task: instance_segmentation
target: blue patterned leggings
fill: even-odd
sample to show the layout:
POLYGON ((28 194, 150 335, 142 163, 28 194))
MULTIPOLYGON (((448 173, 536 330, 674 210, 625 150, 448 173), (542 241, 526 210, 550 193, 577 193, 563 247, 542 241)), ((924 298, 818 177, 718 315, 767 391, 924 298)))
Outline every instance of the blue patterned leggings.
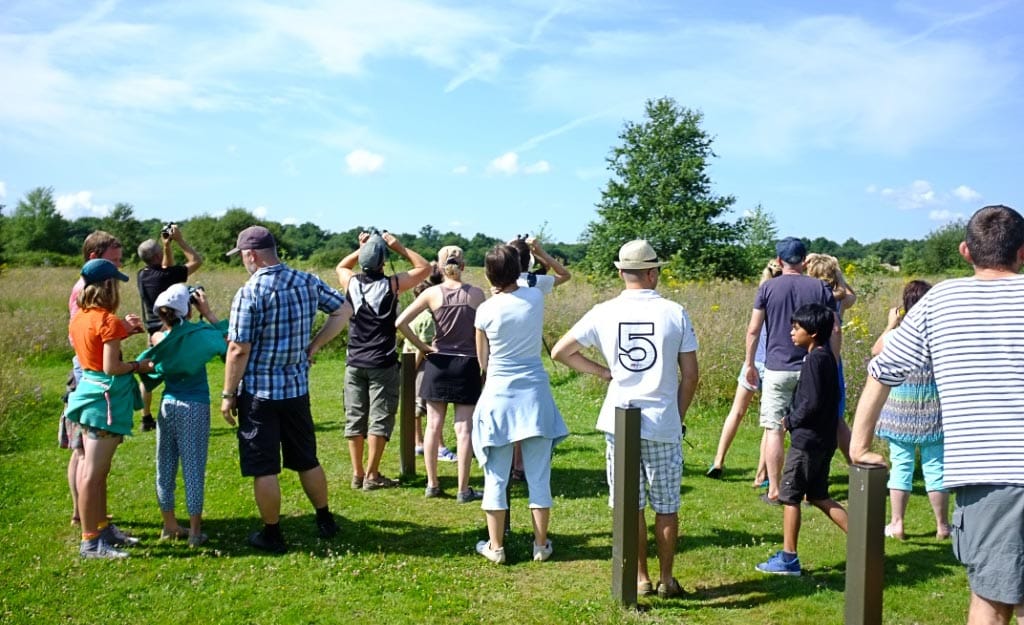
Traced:
POLYGON ((156 487, 158 503, 162 511, 173 511, 175 506, 175 493, 177 470, 180 459, 188 512, 190 516, 203 514, 205 479, 210 433, 210 404, 163 398, 157 420, 156 469, 156 487))

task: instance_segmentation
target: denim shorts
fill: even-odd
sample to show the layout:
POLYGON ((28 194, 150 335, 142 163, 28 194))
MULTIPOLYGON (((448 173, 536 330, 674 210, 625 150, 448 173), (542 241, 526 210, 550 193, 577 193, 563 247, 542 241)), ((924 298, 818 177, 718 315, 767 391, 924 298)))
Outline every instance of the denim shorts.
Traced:
POLYGON ((952 520, 952 538, 954 555, 966 567, 969 585, 973 593, 988 600, 1010 605, 1024 604, 1024 485, 974 485, 956 488, 956 502, 952 520))

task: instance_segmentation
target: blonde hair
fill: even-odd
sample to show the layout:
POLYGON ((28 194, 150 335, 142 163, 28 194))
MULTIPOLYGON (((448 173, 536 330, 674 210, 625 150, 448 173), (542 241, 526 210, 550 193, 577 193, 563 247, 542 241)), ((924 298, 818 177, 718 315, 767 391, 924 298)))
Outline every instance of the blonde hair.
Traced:
POLYGON ((457 281, 461 279, 462 270, 464 266, 464 256, 463 251, 460 247, 453 245, 441 247, 438 253, 438 265, 441 269, 444 276, 457 281), (448 262, 453 261, 457 259, 458 262, 448 262))
POLYGON ((810 253, 805 260, 805 268, 807 275, 825 281, 833 290, 842 285, 841 272, 837 258, 826 254, 810 253))
POLYGON ((101 282, 87 285, 79 292, 76 301, 77 306, 83 310, 93 308, 99 308, 104 309, 110 312, 115 312, 120 304, 118 282, 114 277, 101 282))
POLYGON ((782 266, 778 259, 770 259, 768 262, 762 272, 759 284, 761 284, 782 274, 782 266))

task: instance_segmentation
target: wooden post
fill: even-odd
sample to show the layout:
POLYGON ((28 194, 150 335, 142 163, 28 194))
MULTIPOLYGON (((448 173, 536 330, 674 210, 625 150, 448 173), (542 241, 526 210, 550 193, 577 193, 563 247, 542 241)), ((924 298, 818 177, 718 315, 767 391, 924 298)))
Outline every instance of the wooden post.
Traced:
POLYGON ((633 607, 637 606, 638 537, 639 525, 640 435, 640 409, 636 407, 616 407, 615 428, 613 510, 612 596, 624 606, 633 607))
POLYGON ((887 467, 874 465, 851 465, 849 471, 849 494, 846 583, 845 592, 845 625, 881 625, 883 599, 885 502, 887 494, 887 467))
POLYGON ((415 478, 416 474, 415 455, 415 403, 416 353, 401 353, 401 380, 399 422, 400 456, 400 472, 402 477, 406 479, 415 478))

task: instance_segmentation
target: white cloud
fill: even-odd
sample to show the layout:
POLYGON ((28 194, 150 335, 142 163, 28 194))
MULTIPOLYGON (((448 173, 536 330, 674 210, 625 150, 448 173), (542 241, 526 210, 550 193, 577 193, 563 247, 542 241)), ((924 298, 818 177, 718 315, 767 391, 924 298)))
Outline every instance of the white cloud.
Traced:
POLYGON ((452 173, 458 175, 466 175, 469 171, 469 167, 466 165, 458 165, 452 169, 452 173))
POLYGON ((976 202, 982 198, 982 195, 971 187, 965 185, 961 185, 952 190, 952 194, 960 200, 964 202, 976 202))
POLYGON ((914 181, 907 186, 898 188, 886 187, 880 189, 874 184, 868 186, 865 191, 870 194, 877 194, 881 197, 895 204, 899 209, 906 210, 918 209, 927 206, 937 204, 939 200, 930 182, 918 179, 914 181))
POLYGON ((281 220, 282 225, 298 225, 298 219, 294 217, 289 216, 281 220))
POLYGON ((373 173, 380 170, 383 166, 385 160, 383 156, 364 149, 356 149, 348 154, 345 158, 348 172, 354 175, 363 175, 373 173))
POLYGON ((259 206, 252 210, 252 214, 256 217, 261 220, 266 218, 268 214, 268 209, 264 206, 259 206))
POLYGON ((962 213, 956 212, 945 209, 938 210, 934 210, 930 211, 928 216, 930 220, 942 222, 947 222, 962 219, 966 216, 962 213))
POLYGON ((519 169, 518 154, 510 151, 505 153, 491 161, 488 168, 489 172, 507 175, 514 175, 519 169))
POLYGON ((532 175, 533 174, 542 174, 549 173, 551 169, 550 164, 545 160, 541 160, 532 164, 524 166, 522 170, 524 174, 532 175))
POLYGON ((0 199, 2 199, 6 197, 7 193, 6 182, 2 181, 0 181, 0 199))
POLYGON ((55 203, 58 212, 66 218, 72 220, 82 217, 103 217, 109 214, 111 207, 107 205, 99 205, 94 203, 92 199, 92 192, 83 190, 74 193, 56 196, 55 203))

